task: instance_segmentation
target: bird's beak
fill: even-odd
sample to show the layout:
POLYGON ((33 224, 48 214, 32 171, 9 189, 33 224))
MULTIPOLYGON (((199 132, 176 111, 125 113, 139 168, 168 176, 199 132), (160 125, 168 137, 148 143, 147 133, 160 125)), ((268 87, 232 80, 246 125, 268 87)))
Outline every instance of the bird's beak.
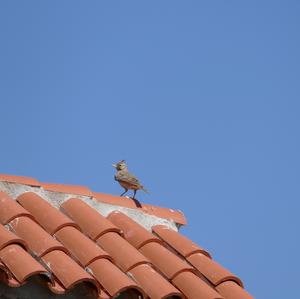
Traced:
POLYGON ((112 165, 115 169, 117 167, 116 164, 112 164, 112 165))

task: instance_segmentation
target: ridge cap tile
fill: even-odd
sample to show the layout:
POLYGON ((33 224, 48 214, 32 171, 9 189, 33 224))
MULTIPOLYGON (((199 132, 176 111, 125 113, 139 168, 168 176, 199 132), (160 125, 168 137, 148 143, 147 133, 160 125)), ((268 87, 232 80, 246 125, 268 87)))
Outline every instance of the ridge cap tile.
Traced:
POLYGON ((20 184, 33 186, 38 187, 40 186, 40 183, 35 179, 31 177, 24 176, 20 176, 7 174, 0 174, 0 181, 12 183, 16 183, 20 184))
POLYGON ((92 197, 93 195, 92 191, 87 187, 86 186, 78 185, 61 184, 55 183, 41 183, 41 187, 45 190, 49 191, 54 192, 69 194, 84 196, 92 197))
POLYGON ((178 210, 174 210, 169 208, 152 205, 148 204, 140 203, 141 207, 138 207, 135 201, 130 198, 126 197, 122 197, 114 195, 96 192, 93 192, 93 198, 97 201, 103 203, 120 206, 128 208, 135 209, 142 211, 145 213, 173 221, 181 225, 185 225, 187 222, 185 217, 182 211, 178 210))

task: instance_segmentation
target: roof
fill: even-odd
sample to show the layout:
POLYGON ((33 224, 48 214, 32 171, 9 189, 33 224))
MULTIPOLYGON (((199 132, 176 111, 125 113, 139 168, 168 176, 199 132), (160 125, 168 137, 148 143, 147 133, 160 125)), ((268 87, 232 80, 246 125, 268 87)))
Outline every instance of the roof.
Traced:
POLYGON ((184 216, 181 211, 141 204, 143 208, 138 208, 131 199, 93 192, 88 187, 41 183, 32 178, 7 175, 0 175, 0 281, 10 287, 21 287, 33 277, 38 277, 45 287, 55 294, 66 294, 75 287, 82 284, 88 285, 95 298, 122 298, 122 295, 129 296, 123 298, 141 298, 164 299, 168 298, 213 299, 248 299, 253 298, 244 288, 241 280, 212 259, 211 254, 178 232, 178 227, 186 223, 184 216))

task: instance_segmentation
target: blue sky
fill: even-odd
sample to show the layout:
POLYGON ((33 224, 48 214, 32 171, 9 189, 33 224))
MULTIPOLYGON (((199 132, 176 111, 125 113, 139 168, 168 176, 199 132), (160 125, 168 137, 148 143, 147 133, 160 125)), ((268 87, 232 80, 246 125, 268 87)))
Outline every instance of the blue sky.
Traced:
POLYGON ((290 1, 148 1, 0 1, 0 51, 1 155, 0 172, 31 176, 43 181, 85 185, 104 193, 120 194, 122 190, 113 180, 112 162, 126 158, 130 170, 140 178, 151 194, 137 194, 140 201, 183 210, 188 220, 188 226, 181 231, 211 252, 214 258, 242 278, 248 291, 258 298, 270 299, 295 297, 300 274, 299 249, 300 143, 299 139, 300 59, 300 1, 290 1))

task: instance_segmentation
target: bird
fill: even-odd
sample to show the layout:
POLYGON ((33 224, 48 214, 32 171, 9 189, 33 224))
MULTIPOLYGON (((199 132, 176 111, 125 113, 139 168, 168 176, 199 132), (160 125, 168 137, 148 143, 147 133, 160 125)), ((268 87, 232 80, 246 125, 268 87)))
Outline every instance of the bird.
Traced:
POLYGON ((127 190, 132 190, 134 191, 132 199, 135 200, 135 198, 137 190, 142 190, 147 193, 149 193, 141 184, 137 178, 132 174, 128 172, 127 166, 125 160, 121 160, 121 161, 117 163, 112 165, 116 170, 117 171, 114 177, 124 189, 125 191, 119 196, 123 196, 129 191, 127 190))

